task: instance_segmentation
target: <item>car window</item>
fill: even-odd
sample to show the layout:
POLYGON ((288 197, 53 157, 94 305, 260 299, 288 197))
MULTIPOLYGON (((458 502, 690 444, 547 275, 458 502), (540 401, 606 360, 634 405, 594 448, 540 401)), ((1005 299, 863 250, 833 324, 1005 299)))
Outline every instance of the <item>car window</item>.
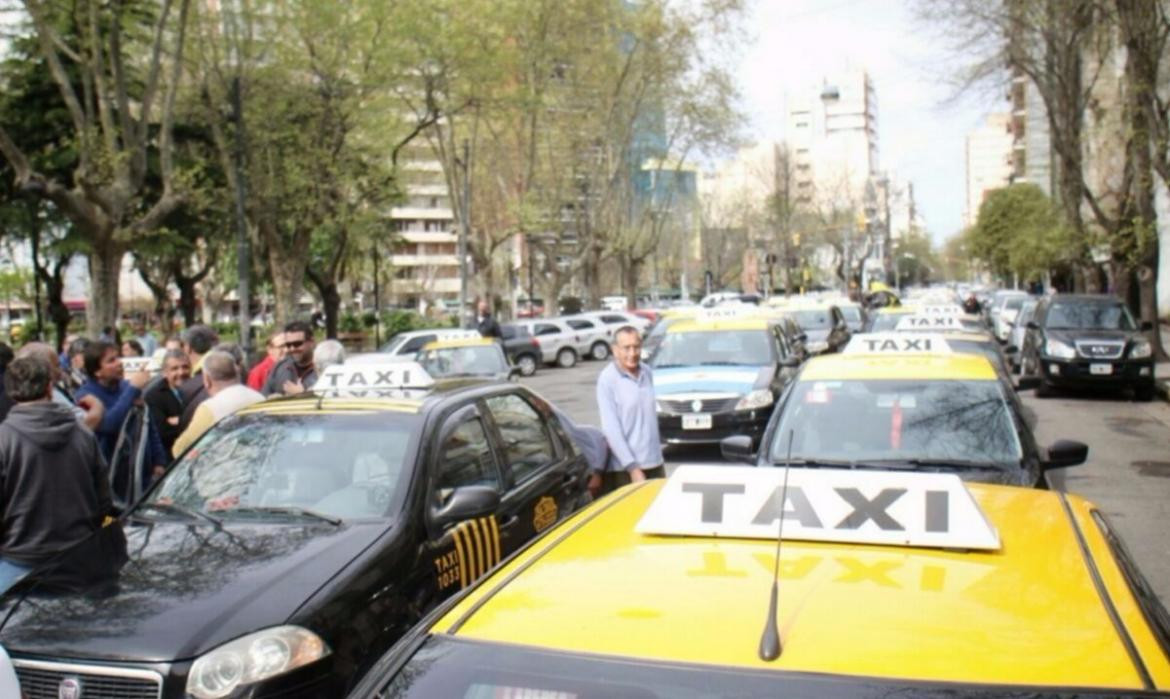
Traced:
POLYGON ((599 316, 601 320, 607 324, 624 324, 629 322, 625 317, 618 315, 603 315, 599 316))
POLYGON ((490 397, 486 401, 502 438, 505 468, 509 470, 515 483, 520 483, 554 460, 555 453, 543 420, 533 407, 517 394, 490 397))
POLYGON ((561 332, 560 328, 554 325, 548 324, 539 324, 534 327, 534 335, 552 335, 561 332))
POLYGON ((437 339, 436 334, 427 334, 412 338, 402 345, 395 354, 409 354, 416 353, 421 350, 423 346, 437 339))
POLYGON ((1107 303, 1093 302, 1087 303, 1062 302, 1051 304, 1044 323, 1047 329, 1113 330, 1136 331, 1137 325, 1126 307, 1120 303, 1107 303))
POLYGON ((592 323, 585 320, 574 319, 565 321, 572 329, 582 330, 590 330, 594 327, 592 323))
POLYGON ((445 500, 455 488, 476 485, 499 487, 499 480, 489 442, 481 419, 476 416, 465 419, 453 430, 449 433, 440 448, 436 486, 440 501, 445 500))

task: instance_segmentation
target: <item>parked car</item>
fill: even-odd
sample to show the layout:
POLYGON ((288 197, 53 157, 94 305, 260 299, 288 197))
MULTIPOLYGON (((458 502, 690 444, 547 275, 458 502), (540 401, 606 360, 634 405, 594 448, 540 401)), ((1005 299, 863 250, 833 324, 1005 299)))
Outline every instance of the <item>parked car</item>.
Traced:
POLYGON ((1057 388, 1132 388, 1138 400, 1151 400, 1155 394, 1153 346, 1142 333, 1153 329, 1150 323, 1137 323, 1121 299, 1108 295, 1061 295, 1040 300, 1033 318, 1028 324, 1021 356, 1021 375, 1038 381, 1037 395, 1044 398, 1057 388))
POLYGON ((581 335, 562 320, 557 319, 520 320, 515 325, 527 327, 528 331, 540 345, 542 361, 547 364, 555 364, 562 368, 571 368, 576 364, 579 358, 589 351, 589 345, 584 343, 581 335))
POLYGON ((633 326, 643 334, 649 329, 651 322, 647 319, 625 311, 595 311, 583 315, 597 318, 606 326, 608 338, 612 339, 613 332, 625 325, 633 326))
MULTIPOLYGON (((413 359, 422 349, 425 345, 438 340, 450 340, 476 338, 480 337, 479 332, 475 330, 448 328, 436 328, 438 329, 407 331, 398 333, 393 336, 377 350, 377 354, 389 354, 404 359, 413 359)), ((374 361, 385 361, 383 357, 374 361)))
POLYGON ((610 335, 607 331, 607 326, 597 318, 583 315, 575 315, 560 318, 568 325, 583 336, 589 348, 587 356, 597 360, 603 360, 608 358, 610 353, 609 340, 610 335))
POLYGON ((840 352, 849 341, 852 333, 840 309, 833 305, 812 307, 797 307, 784 310, 785 314, 792 318, 805 334, 805 347, 810 355, 840 352))
POLYGON ((1018 372, 1021 365, 1020 356, 1027 330, 1027 323, 1032 320, 1038 303, 1038 299, 1029 299, 1023 303, 1012 323, 1005 353, 1013 370, 1018 372))
POLYGON ((522 376, 531 376, 536 373, 538 365, 543 361, 541 344, 532 336, 529 326, 523 324, 509 323, 501 325, 501 338, 503 342, 505 353, 512 364, 519 368, 522 376))

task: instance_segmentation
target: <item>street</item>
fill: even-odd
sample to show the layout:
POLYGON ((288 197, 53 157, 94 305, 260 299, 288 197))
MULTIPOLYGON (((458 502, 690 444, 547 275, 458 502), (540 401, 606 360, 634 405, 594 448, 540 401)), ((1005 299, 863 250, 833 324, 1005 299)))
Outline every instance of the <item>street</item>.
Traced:
MULTIPOLYGON (((1090 446, 1088 463, 1052 473, 1054 487, 1084 496, 1098 505, 1116 527, 1129 550, 1163 603, 1170 603, 1170 546, 1165 523, 1170 517, 1170 405, 1160 400, 1147 403, 1134 402, 1123 396, 1063 395, 1055 398, 1037 399, 1031 391, 1022 393, 1025 405, 1036 412, 1035 432, 1039 444, 1044 447, 1062 438, 1086 442, 1090 446)), ((581 423, 597 425, 599 421, 594 391, 597 376, 606 362, 588 361, 569 369, 544 368, 524 382, 581 423)), ((722 460, 716 446, 667 449, 668 470, 680 463, 714 462, 722 460)))

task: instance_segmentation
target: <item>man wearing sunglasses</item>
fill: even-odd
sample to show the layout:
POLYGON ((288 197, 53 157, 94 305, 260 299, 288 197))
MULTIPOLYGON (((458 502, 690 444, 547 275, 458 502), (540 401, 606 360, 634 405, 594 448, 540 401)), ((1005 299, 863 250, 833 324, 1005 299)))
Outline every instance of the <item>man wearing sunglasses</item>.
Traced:
POLYGON ((294 394, 311 388, 317 379, 317 374, 313 361, 313 353, 316 346, 312 326, 303 321, 292 321, 284 327, 284 347, 287 355, 272 369, 263 391, 264 395, 277 395, 294 394))

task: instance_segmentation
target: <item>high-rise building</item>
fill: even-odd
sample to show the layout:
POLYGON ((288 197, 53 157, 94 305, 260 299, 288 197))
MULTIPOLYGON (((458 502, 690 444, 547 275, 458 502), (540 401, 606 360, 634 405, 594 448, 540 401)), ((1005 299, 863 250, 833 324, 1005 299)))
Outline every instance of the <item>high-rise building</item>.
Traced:
POLYGON ((878 171, 877 99, 873 84, 866 71, 850 70, 837 75, 827 76, 817 84, 790 96, 786 127, 786 138, 791 147, 794 160, 796 193, 798 198, 816 206, 861 207, 867 183, 878 171))
POLYGON ((1011 105, 1012 161, 1011 182, 1026 182, 1038 185, 1049 197, 1054 195, 1054 167, 1047 113, 1042 97, 1026 75, 1019 71, 1014 71, 1009 96, 1011 105))
POLYGON ((389 260, 393 269, 388 291, 394 304, 417 306, 423 301, 456 300, 460 292, 460 273, 457 247, 458 239, 450 194, 440 162, 421 146, 407 151, 407 157, 402 166, 402 179, 405 183, 406 199, 390 210, 390 218, 396 235, 394 251, 389 260))
POLYGON ((989 191, 1006 186, 1012 182, 1015 164, 1014 154, 1015 140, 1012 127, 1013 115, 1006 113, 993 113, 988 115, 984 124, 967 133, 965 148, 966 172, 966 197, 963 218, 963 227, 969 227, 976 222, 981 204, 989 191))

